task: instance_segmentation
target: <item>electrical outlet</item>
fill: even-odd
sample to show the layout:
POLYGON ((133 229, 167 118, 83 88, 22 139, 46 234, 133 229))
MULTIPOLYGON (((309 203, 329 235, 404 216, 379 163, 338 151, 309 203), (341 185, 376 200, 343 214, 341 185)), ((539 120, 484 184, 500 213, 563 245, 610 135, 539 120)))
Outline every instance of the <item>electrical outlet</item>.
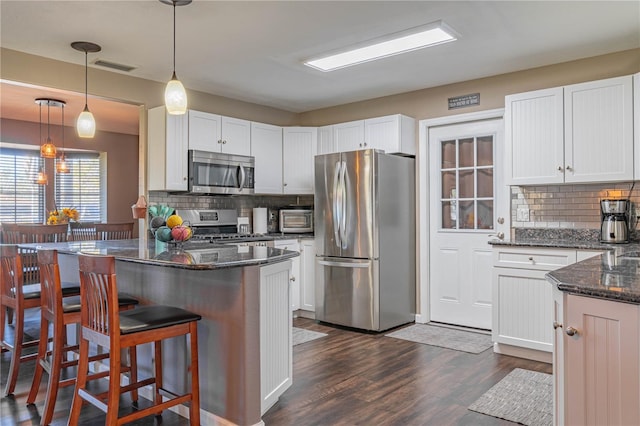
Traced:
POLYGON ((528 222, 530 218, 530 212, 528 208, 518 208, 516 217, 517 221, 522 222, 528 222))

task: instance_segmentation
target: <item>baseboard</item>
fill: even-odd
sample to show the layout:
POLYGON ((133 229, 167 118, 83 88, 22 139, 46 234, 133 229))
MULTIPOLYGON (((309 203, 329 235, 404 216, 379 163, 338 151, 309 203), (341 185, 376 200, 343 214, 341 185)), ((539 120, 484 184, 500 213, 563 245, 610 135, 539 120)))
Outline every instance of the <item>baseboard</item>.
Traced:
POLYGON ((316 312, 299 309, 299 310, 294 311, 293 316, 295 317, 293 318, 298 317, 310 319, 315 320, 315 313, 316 312))
POLYGON ((499 354, 511 356, 528 359, 541 362, 552 364, 553 362, 553 354, 549 352, 526 348, 519 347, 500 343, 494 342, 494 352, 499 354))

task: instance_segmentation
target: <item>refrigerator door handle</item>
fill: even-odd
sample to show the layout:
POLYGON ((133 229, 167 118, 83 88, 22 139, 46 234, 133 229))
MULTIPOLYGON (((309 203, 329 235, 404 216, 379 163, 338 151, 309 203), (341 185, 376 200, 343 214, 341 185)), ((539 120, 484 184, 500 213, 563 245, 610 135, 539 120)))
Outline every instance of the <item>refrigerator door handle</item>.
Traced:
POLYGON ((344 267, 349 268, 369 268, 371 263, 367 262, 360 263, 342 262, 328 261, 318 260, 318 264, 326 266, 344 267))
POLYGON ((335 242, 337 247, 341 247, 340 240, 339 228, 340 224, 340 196, 339 177, 341 166, 341 162, 336 162, 335 166, 333 184, 333 219, 333 223, 335 242))
POLYGON ((342 161, 341 168, 340 176, 341 188, 341 198, 342 206, 341 210, 340 227, 340 234, 341 248, 345 249, 347 246, 347 237, 346 222, 348 215, 346 210, 348 205, 347 195, 346 188, 346 170, 347 166, 345 161, 342 161))

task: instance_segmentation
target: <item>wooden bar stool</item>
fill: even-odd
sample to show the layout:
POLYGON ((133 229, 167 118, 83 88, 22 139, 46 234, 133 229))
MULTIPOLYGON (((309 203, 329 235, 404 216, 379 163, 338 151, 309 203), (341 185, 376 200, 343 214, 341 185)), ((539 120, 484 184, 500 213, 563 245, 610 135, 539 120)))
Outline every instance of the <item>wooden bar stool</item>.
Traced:
POLYGON ((115 268, 115 258, 111 256, 78 255, 80 276, 81 298, 81 322, 80 355, 77 381, 68 425, 74 425, 78 422, 83 399, 106 413, 105 425, 117 425, 132 421, 152 414, 159 415, 161 411, 176 405, 189 402, 190 425, 199 425, 200 418, 197 333, 197 323, 201 316, 176 307, 155 305, 139 307, 133 310, 118 313, 116 301, 117 291, 115 268), (163 388, 162 377, 162 361, 161 340, 182 335, 190 335, 190 348, 191 390, 183 395, 177 395, 163 388), (153 342, 155 361, 155 377, 139 381, 135 380, 135 366, 131 366, 130 385, 120 387, 120 377, 121 349, 153 342), (94 395, 87 390, 88 354, 90 342, 109 349, 110 355, 109 386, 105 401, 104 395, 94 395), (121 394, 154 383, 155 395, 153 406, 118 417, 119 399, 121 394), (163 395, 171 399, 163 402, 163 395))
POLYGON ((133 230, 134 222, 129 222, 127 223, 95 223, 96 235, 96 240, 106 240, 129 239, 133 238, 133 230))
MULTIPOLYGON (((21 363, 27 361, 35 359, 37 354, 22 355, 23 348, 38 345, 38 340, 24 342, 24 325, 25 309, 39 308, 41 303, 40 284, 24 285, 24 267, 22 261, 22 256, 19 252, 18 247, 14 245, 2 245, 0 249, 1 276, 0 287, 0 345, 3 351, 11 351, 12 353, 5 392, 7 396, 14 392, 21 363), (14 338, 12 342, 5 340, 5 330, 8 308, 15 314, 14 327, 14 338)), ((63 295, 77 295, 80 291, 78 287, 68 286, 62 289, 63 295)))
POLYGON ((95 223, 87 223, 73 222, 69 224, 70 235, 69 233, 69 240, 74 241, 79 241, 96 240, 96 230, 95 223))
POLYGON ((65 242, 68 240, 68 224, 45 225, 39 224, 31 224, 27 225, 22 225, 18 226, 18 230, 22 237, 22 242, 27 243, 65 242))
MULTIPOLYGON (((59 387, 65 387, 75 384, 75 377, 61 380, 61 372, 65 368, 77 365, 77 360, 65 361, 65 356, 69 351, 77 352, 79 345, 69 346, 65 345, 66 339, 66 326, 70 324, 80 324, 81 305, 79 296, 75 296, 63 298, 58 261, 57 251, 52 249, 39 249, 37 254, 41 280, 41 327, 36 367, 31 388, 26 403, 34 404, 39 389, 43 371, 47 372, 49 377, 43 412, 41 416, 41 425, 49 424, 52 419, 59 387), (49 328, 52 323, 52 349, 48 352, 49 328)), ((136 299, 118 295, 118 304, 120 311, 131 309, 139 303, 136 299)), ((110 354, 99 354, 88 358, 92 361, 108 358, 110 354)), ((89 380, 107 376, 108 371, 90 375, 89 380)), ((135 347, 131 347, 130 354, 131 364, 135 366, 135 347)))

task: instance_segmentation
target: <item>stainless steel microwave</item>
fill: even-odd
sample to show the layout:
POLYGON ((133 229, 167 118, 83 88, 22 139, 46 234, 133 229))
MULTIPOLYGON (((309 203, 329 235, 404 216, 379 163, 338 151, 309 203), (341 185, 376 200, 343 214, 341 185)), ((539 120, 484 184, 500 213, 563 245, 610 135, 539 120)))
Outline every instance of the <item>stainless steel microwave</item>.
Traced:
POLYGON ((281 209, 279 213, 279 228, 281 233, 306 233, 313 232, 314 228, 313 224, 314 212, 310 209, 281 209))
POLYGON ((244 156, 193 150, 188 150, 188 191, 195 194, 254 194, 255 158, 250 156, 244 156))

